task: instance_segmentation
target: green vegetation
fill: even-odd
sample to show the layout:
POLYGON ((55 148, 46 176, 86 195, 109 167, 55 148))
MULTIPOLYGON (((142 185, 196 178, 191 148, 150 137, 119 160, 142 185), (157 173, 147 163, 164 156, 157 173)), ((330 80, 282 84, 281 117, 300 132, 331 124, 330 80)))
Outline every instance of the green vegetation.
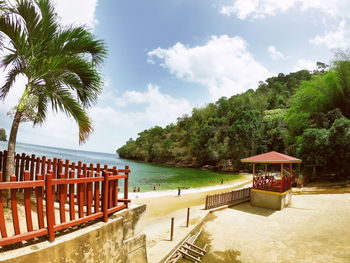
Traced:
POLYGON ((5 129, 1 128, 0 129, 0 141, 7 141, 7 138, 5 129))
POLYGON ((323 172, 333 172, 340 176, 344 176, 350 169, 350 61, 345 53, 338 53, 337 58, 330 68, 326 70, 328 66, 323 63, 318 62, 318 70, 311 72, 304 70, 286 75, 281 73, 260 83, 256 91, 250 90, 244 93, 227 98, 223 97, 201 109, 193 109, 191 116, 184 116, 178 119, 177 123, 163 128, 157 126, 139 133, 139 137, 135 140, 131 139, 117 151, 122 158, 127 158, 150 162, 155 162, 186 167, 201 167, 205 166, 222 171, 237 171, 245 168, 240 162, 241 158, 273 150, 297 156, 303 159, 303 169, 308 169, 313 165, 322 166, 323 172))
POLYGON ((5 99, 16 80, 21 75, 26 77, 27 82, 23 93, 18 103, 12 112, 13 122, 9 137, 8 150, 8 156, 5 173, 7 180, 13 172, 14 164, 14 153, 18 128, 21 122, 30 121, 36 124, 41 124, 45 121, 49 106, 54 112, 62 111, 75 120, 79 128, 79 141, 84 142, 93 130, 92 124, 87 113, 87 109, 96 102, 101 90, 102 83, 98 67, 102 63, 106 53, 106 48, 103 41, 96 39, 94 35, 82 26, 62 26, 53 7, 49 0, 22 0, 13 2, 0 2, 0 36, 0 51, 6 50, 0 60, 0 67, 8 69, 3 86, 0 89, 0 99, 5 99))

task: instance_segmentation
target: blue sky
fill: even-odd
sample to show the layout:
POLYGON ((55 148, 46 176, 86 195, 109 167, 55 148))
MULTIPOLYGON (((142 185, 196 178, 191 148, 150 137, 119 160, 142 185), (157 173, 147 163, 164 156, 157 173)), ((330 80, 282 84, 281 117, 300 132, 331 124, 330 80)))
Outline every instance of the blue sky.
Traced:
MULTIPOLYGON (((201 107, 223 96, 229 97, 251 88, 255 89, 258 82, 281 72, 287 73, 301 69, 314 69, 317 61, 330 62, 334 49, 338 48, 345 49, 349 47, 350 39, 349 21, 350 13, 350 2, 345 0, 156 0, 140 1, 104 0, 55 0, 57 11, 64 24, 84 24, 90 27, 99 38, 104 39, 109 49, 109 54, 102 71, 105 82, 104 90, 97 105, 90 109, 90 115, 94 123, 95 131, 85 145, 78 146, 78 131, 75 123, 61 114, 50 114, 48 121, 42 127, 34 127, 29 123, 21 124, 17 141, 76 149, 112 152, 130 138, 136 138, 137 133, 156 125, 165 126, 184 114, 190 114, 193 107, 201 107)), ((9 133, 11 120, 5 113, 17 103, 26 79, 20 79, 4 102, 0 102, 0 123, 9 133)))

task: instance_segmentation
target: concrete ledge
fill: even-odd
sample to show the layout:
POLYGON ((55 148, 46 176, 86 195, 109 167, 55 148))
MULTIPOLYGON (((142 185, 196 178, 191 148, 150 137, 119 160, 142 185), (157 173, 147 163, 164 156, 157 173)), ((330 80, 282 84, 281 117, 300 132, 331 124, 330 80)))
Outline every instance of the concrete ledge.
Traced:
POLYGON ((271 209, 276 210, 280 210, 287 206, 291 205, 291 200, 292 190, 290 189, 282 193, 275 192, 262 190, 255 189, 251 189, 251 205, 253 206, 271 209))
POLYGON ((0 262, 5 263, 26 263, 30 262, 61 263, 101 262, 108 263, 116 262, 147 263, 146 244, 145 236, 137 231, 138 220, 145 211, 147 205, 130 205, 129 209, 123 210, 111 215, 107 223, 101 222, 97 222, 81 229, 60 236, 53 242, 46 241, 30 246, 2 253, 1 254, 0 262))

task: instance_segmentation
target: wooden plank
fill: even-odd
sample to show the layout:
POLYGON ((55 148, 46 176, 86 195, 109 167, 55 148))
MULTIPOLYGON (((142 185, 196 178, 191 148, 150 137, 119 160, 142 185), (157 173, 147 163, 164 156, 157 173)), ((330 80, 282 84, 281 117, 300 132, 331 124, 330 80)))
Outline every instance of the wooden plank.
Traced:
MULTIPOLYGON (((44 194, 43 187, 41 186, 39 186, 35 188, 36 199, 37 205, 37 211, 38 223, 39 229, 43 228, 45 227, 44 222, 44 217, 43 200, 43 192, 44 194)), ((37 180, 43 180, 43 176, 41 174, 37 174, 37 180)))
POLYGON ((23 181, 24 172, 25 168, 25 153, 22 153, 20 160, 20 170, 19 172, 20 176, 18 177, 19 181, 23 181))
MULTIPOLYGON (((92 183, 90 182, 91 183, 87 183, 87 215, 91 215, 92 211, 92 203, 93 199, 92 192, 92 183)), ((92 170, 89 170, 87 173, 88 178, 89 177, 92 177, 92 170)))
POLYGON ((195 254, 200 257, 203 257, 205 253, 204 253, 200 250, 201 251, 195 250, 198 248, 193 248, 189 245, 186 242, 185 244, 187 245, 183 245, 182 248, 189 251, 194 254, 195 254))
MULTIPOLYGON (((12 218, 14 231, 15 235, 19 235, 20 234, 20 230, 18 213, 17 202, 17 198, 16 194, 17 190, 15 189, 11 189, 10 193, 11 197, 11 204, 12 218)), ((14 175, 10 177, 10 180, 13 182, 17 180, 15 175, 14 177, 14 175)))
MULTIPOLYGON (((100 211, 100 185, 99 181, 96 181, 94 184, 94 213, 96 213, 100 211)), ((95 177, 100 177, 100 173, 98 172, 96 172, 95 175, 95 177)))
POLYGON ((48 231, 47 229, 38 229, 40 230, 33 231, 29 233, 25 233, 14 236, 1 239, 0 240, 0 246, 4 246, 16 243, 21 241, 35 238, 41 236, 45 235, 49 232, 48 231))
POLYGON ((15 176, 18 178, 20 178, 19 174, 20 168, 20 158, 21 158, 19 154, 16 154, 15 157, 15 176))
MULTIPOLYGON (((4 214, 4 209, 2 196, 2 192, 0 189, 0 231, 2 238, 6 238, 7 236, 6 226, 4 214)), ((0 170, 0 178, 2 178, 2 173, 0 170)))
POLYGON ((32 154, 30 160, 30 169, 29 167, 30 171, 30 180, 34 180, 35 164, 35 156, 36 155, 32 154))
MULTIPOLYGON (((128 177, 124 179, 124 199, 128 199, 128 182, 129 172, 125 172, 125 173, 127 176, 128 177)), ((125 166, 125 170, 129 171, 127 170, 129 170, 129 166, 125 166)), ((128 203, 125 203, 127 207, 128 209, 128 203)))
MULTIPOLYGON (((77 186, 78 190, 77 188, 78 210, 78 214, 79 218, 82 218, 84 215, 84 191, 83 184, 85 183, 79 183, 77 186)), ((81 174, 78 174, 79 178, 83 178, 83 173, 79 173, 81 174)))
POLYGON ((51 170, 47 173, 45 183, 46 181, 46 213, 47 223, 48 237, 50 242, 54 241, 55 237, 54 229, 55 221, 54 201, 54 199, 52 189, 52 185, 53 171, 51 170))
POLYGON ((192 243, 186 241, 185 244, 186 244, 197 249, 198 250, 204 253, 208 252, 202 248, 201 248, 197 246, 192 243))
POLYGON ((44 175, 42 176, 46 175, 46 158, 44 155, 41 159, 41 175, 44 175))
POLYGON ((103 217, 103 221, 106 222, 108 221, 108 187, 108 179, 109 175, 107 171, 105 169, 103 172, 104 181, 103 181, 102 198, 102 207, 103 217))
MULTIPOLYGON (((63 184, 58 186, 59 188, 59 202, 60 218, 60 222, 62 223, 66 222, 65 206, 67 195, 67 189, 66 185, 63 184)), ((67 176, 63 173, 61 173, 59 177, 63 179, 67 176)))
MULTIPOLYGON (((70 220, 75 220, 75 205, 74 188, 74 184, 70 184, 69 187, 69 208, 70 220)), ((69 176, 70 178, 74 178, 75 173, 74 171, 74 167, 71 171, 70 169, 69 176)), ((72 166, 74 166, 74 163, 72 163, 72 166)))
MULTIPOLYGON (((41 174, 40 165, 40 159, 38 156, 35 161, 35 175, 41 174)), ((36 177, 37 179, 37 176, 36 177)))
MULTIPOLYGON (((117 190, 116 187, 118 180, 114 180, 112 183, 111 181, 112 185, 112 200, 111 207, 113 207, 117 205, 117 196, 116 196, 118 192, 118 188, 117 190)), ((113 177, 117 176, 117 168, 115 165, 113 168, 112 175, 113 177)))
MULTIPOLYGON (((29 232, 33 231, 33 225, 31 211, 31 195, 32 189, 30 188, 25 188, 24 191, 24 197, 25 215, 26 219, 27 231, 29 232)), ((31 176, 29 171, 25 171, 24 174, 24 180, 26 181, 30 180, 30 176, 31 176)))
POLYGON ((112 173, 113 172, 108 172, 109 176, 109 183, 108 198, 108 208, 112 208, 113 206, 113 190, 114 182, 115 182, 114 180, 110 180, 112 173))
POLYGON ((44 185, 44 181, 24 181, 20 182, 14 181, 12 182, 4 182, 0 183, 0 190, 11 189, 17 189, 30 188, 38 186, 42 186, 44 185))
POLYGON ((201 262, 201 261, 200 257, 195 257, 191 255, 185 250, 182 248, 181 247, 178 251, 183 254, 183 255, 187 257, 194 262, 201 262))

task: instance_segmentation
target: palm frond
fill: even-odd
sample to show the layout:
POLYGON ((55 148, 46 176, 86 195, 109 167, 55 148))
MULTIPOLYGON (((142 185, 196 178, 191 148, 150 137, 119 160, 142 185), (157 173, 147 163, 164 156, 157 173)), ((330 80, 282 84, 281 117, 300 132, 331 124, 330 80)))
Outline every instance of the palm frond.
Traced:
POLYGON ((27 46, 26 39, 27 39, 24 28, 21 24, 20 19, 10 15, 3 15, 5 16, 0 16, 0 32, 6 37, 10 39, 11 43, 16 50, 26 50, 26 44, 27 46))
POLYGON ((4 100, 9 91, 13 85, 15 81, 17 76, 21 74, 24 74, 24 70, 21 66, 20 64, 17 64, 12 67, 12 68, 7 74, 5 78, 5 82, 3 86, 0 89, 0 99, 4 100))
MULTIPOLYGON (((73 117, 77 123, 79 128, 79 142, 82 143, 86 142, 87 138, 93 131, 93 127, 91 121, 88 116, 87 113, 78 101, 74 99, 71 92, 67 89, 63 88, 55 88, 55 92, 51 92, 48 94, 46 94, 51 101, 52 109, 57 112, 60 111, 65 112, 69 116, 73 117)), ((51 83, 51 87, 55 86, 55 84, 51 83)))

